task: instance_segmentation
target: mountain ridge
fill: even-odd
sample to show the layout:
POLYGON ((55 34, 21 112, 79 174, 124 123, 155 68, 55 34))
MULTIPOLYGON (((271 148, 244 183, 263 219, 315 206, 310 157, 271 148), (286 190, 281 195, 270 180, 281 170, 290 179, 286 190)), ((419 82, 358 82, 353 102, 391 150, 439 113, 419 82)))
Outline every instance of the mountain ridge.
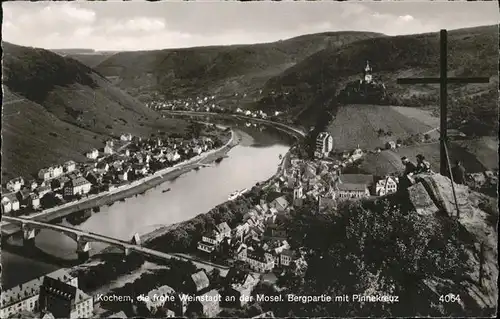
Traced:
MULTIPOLYGON (((318 90, 333 100, 346 83, 360 79, 367 59, 373 69, 373 74, 379 77, 393 97, 395 105, 418 106, 438 105, 439 87, 434 85, 396 85, 396 79, 403 77, 439 76, 439 32, 425 34, 375 38, 358 41, 346 45, 337 50, 326 48, 311 55, 299 63, 267 81, 263 89, 265 95, 253 107, 260 109, 293 105, 296 108, 309 108, 318 90), (270 97, 270 92, 287 91, 286 95, 277 95, 270 97)), ((451 30, 448 33, 448 62, 449 76, 490 76, 490 84, 450 85, 448 90, 450 95, 450 111, 455 119, 470 120, 459 110, 460 104, 466 104, 469 109, 474 108, 468 95, 478 95, 482 102, 486 102, 481 112, 488 114, 480 118, 488 124, 486 135, 496 132, 498 126, 490 120, 497 114, 496 99, 490 99, 491 95, 497 95, 498 79, 498 25, 451 30)), ((475 126, 474 122, 468 126, 475 126)), ((460 123, 454 123, 456 127, 460 123)))
POLYGON ((129 92, 135 95, 139 95, 140 91, 130 90, 131 86, 143 86, 145 91, 160 87, 160 91, 168 97, 182 97, 186 94, 199 94, 205 91, 221 92, 225 93, 235 91, 231 89, 249 86, 257 87, 273 74, 277 74, 302 58, 328 45, 337 46, 362 38, 384 36, 378 33, 349 32, 325 33, 301 36, 291 39, 268 43, 249 45, 215 46, 131 52, 123 52, 113 55, 95 68, 105 76, 117 78, 120 88, 129 88, 129 92), (247 75, 249 79, 241 79, 247 75), (184 91, 178 88, 185 87, 184 91), (199 89, 206 86, 208 89, 199 89))

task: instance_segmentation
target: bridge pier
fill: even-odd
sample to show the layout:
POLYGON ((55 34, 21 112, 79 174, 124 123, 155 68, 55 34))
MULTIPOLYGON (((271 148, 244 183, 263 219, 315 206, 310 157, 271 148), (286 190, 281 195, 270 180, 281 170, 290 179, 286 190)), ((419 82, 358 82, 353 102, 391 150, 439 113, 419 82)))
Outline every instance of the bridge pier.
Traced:
POLYGON ((89 259, 90 255, 91 245, 91 243, 78 236, 77 239, 77 253, 79 262, 84 262, 89 259))
POLYGON ((129 256, 132 251, 130 248, 125 247, 124 250, 124 254, 125 256, 129 256))
POLYGON ((27 226, 29 225, 24 224, 22 225, 23 237, 23 246, 26 247, 34 247, 35 245, 35 239, 40 230, 27 226))

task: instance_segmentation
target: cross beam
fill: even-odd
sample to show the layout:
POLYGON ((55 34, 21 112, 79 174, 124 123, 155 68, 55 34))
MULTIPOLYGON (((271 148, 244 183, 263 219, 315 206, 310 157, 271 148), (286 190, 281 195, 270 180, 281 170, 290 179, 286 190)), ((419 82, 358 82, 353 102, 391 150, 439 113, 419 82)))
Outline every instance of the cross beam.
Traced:
POLYGON ((410 78, 403 78, 397 79, 397 84, 440 84, 440 173, 445 176, 449 170, 447 163, 446 149, 447 137, 447 100, 448 96, 447 91, 447 84, 454 84, 483 83, 489 83, 489 77, 447 77, 447 30, 440 30, 440 77, 410 78))

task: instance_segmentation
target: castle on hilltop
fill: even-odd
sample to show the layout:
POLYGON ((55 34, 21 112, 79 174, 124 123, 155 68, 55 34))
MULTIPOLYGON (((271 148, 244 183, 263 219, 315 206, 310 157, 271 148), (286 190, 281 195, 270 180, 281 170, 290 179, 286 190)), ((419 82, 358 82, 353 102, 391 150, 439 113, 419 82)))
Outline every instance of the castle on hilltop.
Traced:
POLYGON ((372 82, 372 69, 370 65, 368 59, 366 62, 366 65, 363 71, 363 81, 368 84, 372 82))
POLYGON ((337 97, 339 103, 344 104, 386 104, 388 99, 386 92, 386 88, 383 82, 375 79, 373 75, 373 69, 368 59, 362 72, 362 77, 357 81, 349 82, 339 93, 337 97))

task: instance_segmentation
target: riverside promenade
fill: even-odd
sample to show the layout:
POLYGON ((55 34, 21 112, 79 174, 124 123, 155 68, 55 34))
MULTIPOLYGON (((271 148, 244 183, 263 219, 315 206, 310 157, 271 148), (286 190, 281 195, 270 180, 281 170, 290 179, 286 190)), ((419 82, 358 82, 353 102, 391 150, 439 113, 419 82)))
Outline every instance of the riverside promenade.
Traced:
MULTIPOLYGON (((121 186, 113 188, 108 191, 93 195, 61 205, 33 214, 18 216, 25 219, 30 219, 42 222, 49 222, 55 219, 62 218, 75 212, 111 204, 118 200, 130 197, 144 192, 166 181, 170 180, 190 171, 195 168, 214 161, 218 158, 227 154, 229 150, 238 144, 238 135, 231 129, 231 136, 228 142, 219 148, 203 153, 183 162, 168 168, 163 169, 143 178, 121 186)), ((20 231, 20 227, 6 222, 1 222, 2 232, 11 234, 20 231)))
POLYGON ((218 116, 224 118, 230 118, 251 121, 263 124, 271 125, 275 128, 292 134, 292 136, 303 138, 307 135, 304 131, 286 124, 264 119, 251 117, 243 115, 237 114, 228 114, 212 112, 181 111, 164 110, 161 112, 172 115, 191 116, 218 116))

